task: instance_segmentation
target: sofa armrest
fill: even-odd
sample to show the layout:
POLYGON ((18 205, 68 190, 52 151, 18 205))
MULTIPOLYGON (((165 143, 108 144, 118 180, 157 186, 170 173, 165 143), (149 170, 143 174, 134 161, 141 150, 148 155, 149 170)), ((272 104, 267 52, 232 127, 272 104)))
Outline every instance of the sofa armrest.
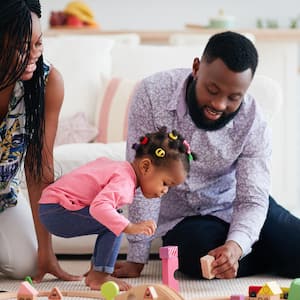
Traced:
POLYGON ((60 145, 54 148, 54 160, 55 172, 56 178, 88 162, 96 159, 103 156, 110 158, 114 160, 125 160, 126 142, 109 143, 107 144, 101 143, 84 143, 66 144, 60 145))

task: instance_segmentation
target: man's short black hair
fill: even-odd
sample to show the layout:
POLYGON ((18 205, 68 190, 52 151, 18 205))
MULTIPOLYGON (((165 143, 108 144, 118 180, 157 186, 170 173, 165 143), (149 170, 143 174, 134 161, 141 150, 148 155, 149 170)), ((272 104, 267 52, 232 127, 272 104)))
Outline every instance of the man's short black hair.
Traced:
POLYGON ((245 36, 235 32, 229 31, 219 33, 212 36, 209 40, 203 52, 202 59, 207 62, 210 63, 217 59, 221 59, 230 70, 236 72, 242 72, 250 68, 252 72, 252 76, 254 76, 258 62, 258 54, 256 49, 253 43, 245 36))

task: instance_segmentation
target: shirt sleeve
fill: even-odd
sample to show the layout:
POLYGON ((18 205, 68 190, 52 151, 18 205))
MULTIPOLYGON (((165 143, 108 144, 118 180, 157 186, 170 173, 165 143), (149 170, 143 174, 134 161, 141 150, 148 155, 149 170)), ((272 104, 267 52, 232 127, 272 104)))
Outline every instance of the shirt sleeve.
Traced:
MULTIPOLYGON (((144 81, 141 81, 136 90, 133 96, 129 111, 128 124, 128 132, 126 156, 128 161, 132 161, 135 155, 135 151, 132 149, 132 145, 139 142, 139 138, 145 134, 156 130, 155 122, 151 102, 144 81)), ((153 219, 156 223, 158 220, 160 205, 160 199, 146 199, 138 189, 133 202, 129 207, 129 220, 134 223, 144 220, 148 220, 153 219)), ((144 235, 127 235, 129 246, 127 257, 128 261, 139 263, 146 263, 148 260, 151 243, 151 238, 144 235)))
POLYGON ((236 177, 237 183, 236 198, 233 204, 233 210, 232 219, 227 240, 232 240, 237 242, 242 249, 243 253, 242 257, 248 254, 251 250, 252 245, 258 240, 260 232, 265 221, 268 209, 269 202, 270 180, 271 143, 271 135, 266 123, 262 119, 258 118, 253 121, 252 127, 246 140, 243 151, 238 159, 236 169, 236 177))
POLYGON ((132 199, 134 195, 134 191, 135 187, 129 183, 128 179, 117 176, 114 176, 110 181, 98 194, 92 202, 90 206, 90 214, 103 225, 112 231, 116 236, 120 235, 123 231, 129 224, 129 220, 122 215, 117 212, 117 208, 119 208, 119 202, 123 205, 131 203, 132 199))

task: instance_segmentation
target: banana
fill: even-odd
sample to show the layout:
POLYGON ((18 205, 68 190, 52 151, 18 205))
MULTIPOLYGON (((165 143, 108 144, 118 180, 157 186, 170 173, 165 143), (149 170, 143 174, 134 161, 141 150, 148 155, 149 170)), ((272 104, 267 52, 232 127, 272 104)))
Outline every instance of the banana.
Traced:
POLYGON ((79 9, 80 8, 83 13, 88 16, 92 18, 94 18, 94 15, 92 11, 87 5, 86 3, 81 1, 77 1, 77 5, 79 9))
POLYGON ((70 1, 72 2, 68 3, 64 10, 64 13, 76 16, 77 17, 82 21, 87 23, 91 25, 96 25, 97 23, 94 19, 94 15, 90 8, 82 1, 70 1))

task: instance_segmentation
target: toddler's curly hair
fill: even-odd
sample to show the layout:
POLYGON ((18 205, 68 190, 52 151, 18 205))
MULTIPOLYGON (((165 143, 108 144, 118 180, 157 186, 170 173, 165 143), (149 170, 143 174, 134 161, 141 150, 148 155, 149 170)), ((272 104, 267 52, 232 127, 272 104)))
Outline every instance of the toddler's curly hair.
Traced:
POLYGON ((192 152, 188 143, 177 130, 167 131, 167 127, 164 126, 160 128, 159 127, 158 131, 146 134, 139 139, 139 143, 135 143, 131 146, 136 152, 135 158, 149 157, 155 166, 160 167, 166 167, 173 161, 182 161, 185 170, 189 173, 190 167, 190 162, 197 159, 196 153, 192 152))

